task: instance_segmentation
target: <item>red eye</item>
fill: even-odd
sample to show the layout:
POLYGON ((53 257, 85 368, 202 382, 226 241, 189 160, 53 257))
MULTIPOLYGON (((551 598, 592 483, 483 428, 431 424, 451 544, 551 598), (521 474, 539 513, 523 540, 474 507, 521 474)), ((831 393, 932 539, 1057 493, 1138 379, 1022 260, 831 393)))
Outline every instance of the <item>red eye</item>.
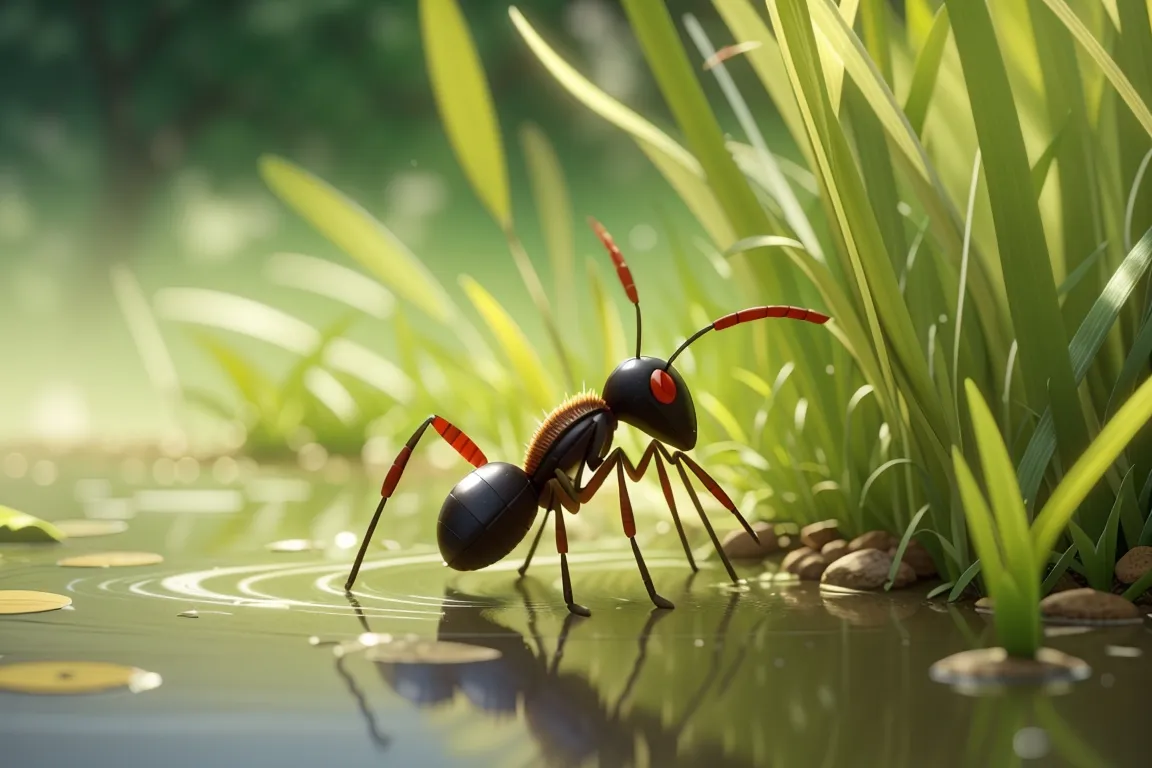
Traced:
POLYGON ((671 376, 661 369, 656 369, 652 374, 650 378, 650 387, 653 394, 658 401, 664 404, 670 404, 675 400, 677 392, 675 383, 671 376))

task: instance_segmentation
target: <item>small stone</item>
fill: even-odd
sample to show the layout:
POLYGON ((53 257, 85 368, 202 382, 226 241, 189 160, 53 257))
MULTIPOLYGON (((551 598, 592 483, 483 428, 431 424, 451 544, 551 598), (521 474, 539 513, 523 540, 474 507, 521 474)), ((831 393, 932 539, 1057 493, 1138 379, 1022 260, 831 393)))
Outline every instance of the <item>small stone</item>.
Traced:
POLYGON ((1115 565, 1115 577, 1125 584, 1133 584, 1147 573, 1152 570, 1152 546, 1137 546, 1125 553, 1115 565))
POLYGON ((899 543, 897 539, 886 531, 878 530, 874 530, 863 533, 850 541, 848 547, 850 552, 872 549, 883 551, 887 551, 896 547, 899 543))
POLYGON ((801 580, 814 581, 820 580, 822 575, 829 566, 828 560, 821 553, 812 553, 801 559, 795 568, 795 572, 801 580))
POLYGON ((1047 618, 1077 622, 1110 621, 1141 621, 1142 612, 1132 603, 1117 595, 1088 588, 1082 588, 1050 594, 1040 602, 1041 613, 1047 618))
POLYGON ((821 550, 821 553, 830 564, 848 553, 848 543, 842 539, 837 539, 827 543, 821 550))
POLYGON ((827 520, 826 521, 810 524, 801 529, 800 536, 802 543, 814 551, 819 552, 825 544, 841 537, 836 520, 827 520))
MULTIPOLYGON (((914 539, 908 542, 901 562, 909 565, 917 578, 929 578, 937 575, 937 570, 929 553, 925 547, 914 539)), ((888 550, 889 556, 895 557, 898 544, 888 550)))
POLYGON ((1084 661, 1050 648, 1039 648, 1034 658, 1014 657, 1008 655, 1004 648, 992 647, 963 651, 947 657, 933 664, 929 671, 930 678, 937 682, 969 688, 973 686, 999 686, 1007 683, 1024 682, 1045 683, 1072 682, 1084 680, 1090 675, 1091 669, 1084 661))
POLYGON ((851 589, 864 590, 878 589, 885 583, 893 559, 884 551, 867 549, 850 553, 831 564, 821 578, 822 583, 851 589))
POLYGON ((807 547, 800 547, 789 552, 783 559, 781 563, 781 570, 791 573, 795 573, 797 564, 808 555, 817 554, 815 551, 807 547))
POLYGON ((760 559, 779 549, 776 534, 772 525, 765 522, 757 522, 751 526, 759 539, 759 545, 742 527, 732 531, 725 537, 722 543, 722 549, 731 559, 745 559, 749 560, 760 559))
POLYGON ((994 612, 994 599, 988 595, 977 600, 974 607, 976 611, 983 613, 990 613, 994 612))

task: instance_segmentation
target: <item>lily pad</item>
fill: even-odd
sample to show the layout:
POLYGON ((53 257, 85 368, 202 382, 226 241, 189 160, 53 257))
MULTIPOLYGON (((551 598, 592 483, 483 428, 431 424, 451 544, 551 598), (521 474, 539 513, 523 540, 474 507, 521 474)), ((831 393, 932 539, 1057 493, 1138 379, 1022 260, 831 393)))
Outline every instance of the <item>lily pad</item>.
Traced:
POLYGON ((0 505, 0 543, 38 543, 59 542, 68 536, 51 523, 2 505, 0 505))

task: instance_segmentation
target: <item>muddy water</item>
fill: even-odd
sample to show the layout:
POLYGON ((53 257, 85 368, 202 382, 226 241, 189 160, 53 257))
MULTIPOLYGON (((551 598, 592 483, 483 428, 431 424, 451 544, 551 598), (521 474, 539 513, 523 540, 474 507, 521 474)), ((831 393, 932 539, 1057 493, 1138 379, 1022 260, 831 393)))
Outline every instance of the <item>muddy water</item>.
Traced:
MULTIPOLYGON (((428 492, 398 496, 383 523, 351 603, 341 587, 372 500, 374 481, 270 471, 168 484, 139 479, 139 467, 75 462, 45 486, 26 478, 0 480, 0 501, 49 518, 126 519, 126 532, 50 545, 0 546, 0 588, 57 591, 73 599, 70 610, 0 618, 0 665, 39 660, 102 661, 137 666, 163 678, 155 690, 70 696, 0 693, 0 764, 7 766, 424 766, 849 766, 1148 765, 1145 700, 1152 685, 1150 626, 1055 634, 1046 644, 1089 661, 1093 676, 1069 689, 972 696, 929 681, 928 666, 949 653, 990 643, 989 621, 966 606, 948 608, 925 601, 928 584, 890 595, 826 596, 811 586, 772 581, 770 564, 740 567, 748 586, 731 590, 714 558, 693 576, 659 509, 641 494, 635 498, 645 554, 658 587, 678 608, 654 614, 609 507, 587 509, 588 520, 569 529, 576 598, 594 611, 590 620, 569 617, 560 595, 556 560, 544 544, 526 579, 516 578, 524 546, 504 563, 481 573, 459 574, 441 566, 432 531, 440 500, 454 478, 429 473, 408 485, 428 492), (165 556, 159 565, 83 570, 56 566, 61 557, 107 550, 151 551, 165 556), (440 639, 495 650, 467 663, 402 661, 412 641, 440 639), (303 551, 269 551, 268 544, 289 539, 317 542, 303 551)), ((703 553, 707 534, 693 526, 692 540, 703 553)))

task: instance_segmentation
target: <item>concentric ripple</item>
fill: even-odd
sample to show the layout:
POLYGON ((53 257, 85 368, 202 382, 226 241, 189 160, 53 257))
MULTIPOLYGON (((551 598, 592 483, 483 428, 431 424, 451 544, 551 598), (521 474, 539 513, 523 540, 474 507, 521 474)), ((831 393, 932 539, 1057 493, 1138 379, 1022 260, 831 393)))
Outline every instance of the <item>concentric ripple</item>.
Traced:
MULTIPOLYGON (((176 573, 148 572, 110 578, 77 578, 66 587, 71 592, 179 601, 182 605, 285 610, 346 616, 350 607, 344 588, 350 563, 345 561, 313 560, 304 562, 272 562, 210 568, 176 573)), ((365 615, 399 619, 427 620, 439 616, 446 607, 484 607, 487 599, 511 599, 540 608, 563 607, 559 583, 559 557, 537 556, 529 573, 530 590, 514 576, 520 560, 497 563, 479 572, 461 573, 447 570, 438 551, 430 549, 364 562, 353 597, 365 615)), ((646 596, 630 551, 571 554, 569 560, 579 594, 589 597, 646 596)), ((651 570, 673 568, 689 572, 682 558, 652 557, 647 561, 651 570)))

